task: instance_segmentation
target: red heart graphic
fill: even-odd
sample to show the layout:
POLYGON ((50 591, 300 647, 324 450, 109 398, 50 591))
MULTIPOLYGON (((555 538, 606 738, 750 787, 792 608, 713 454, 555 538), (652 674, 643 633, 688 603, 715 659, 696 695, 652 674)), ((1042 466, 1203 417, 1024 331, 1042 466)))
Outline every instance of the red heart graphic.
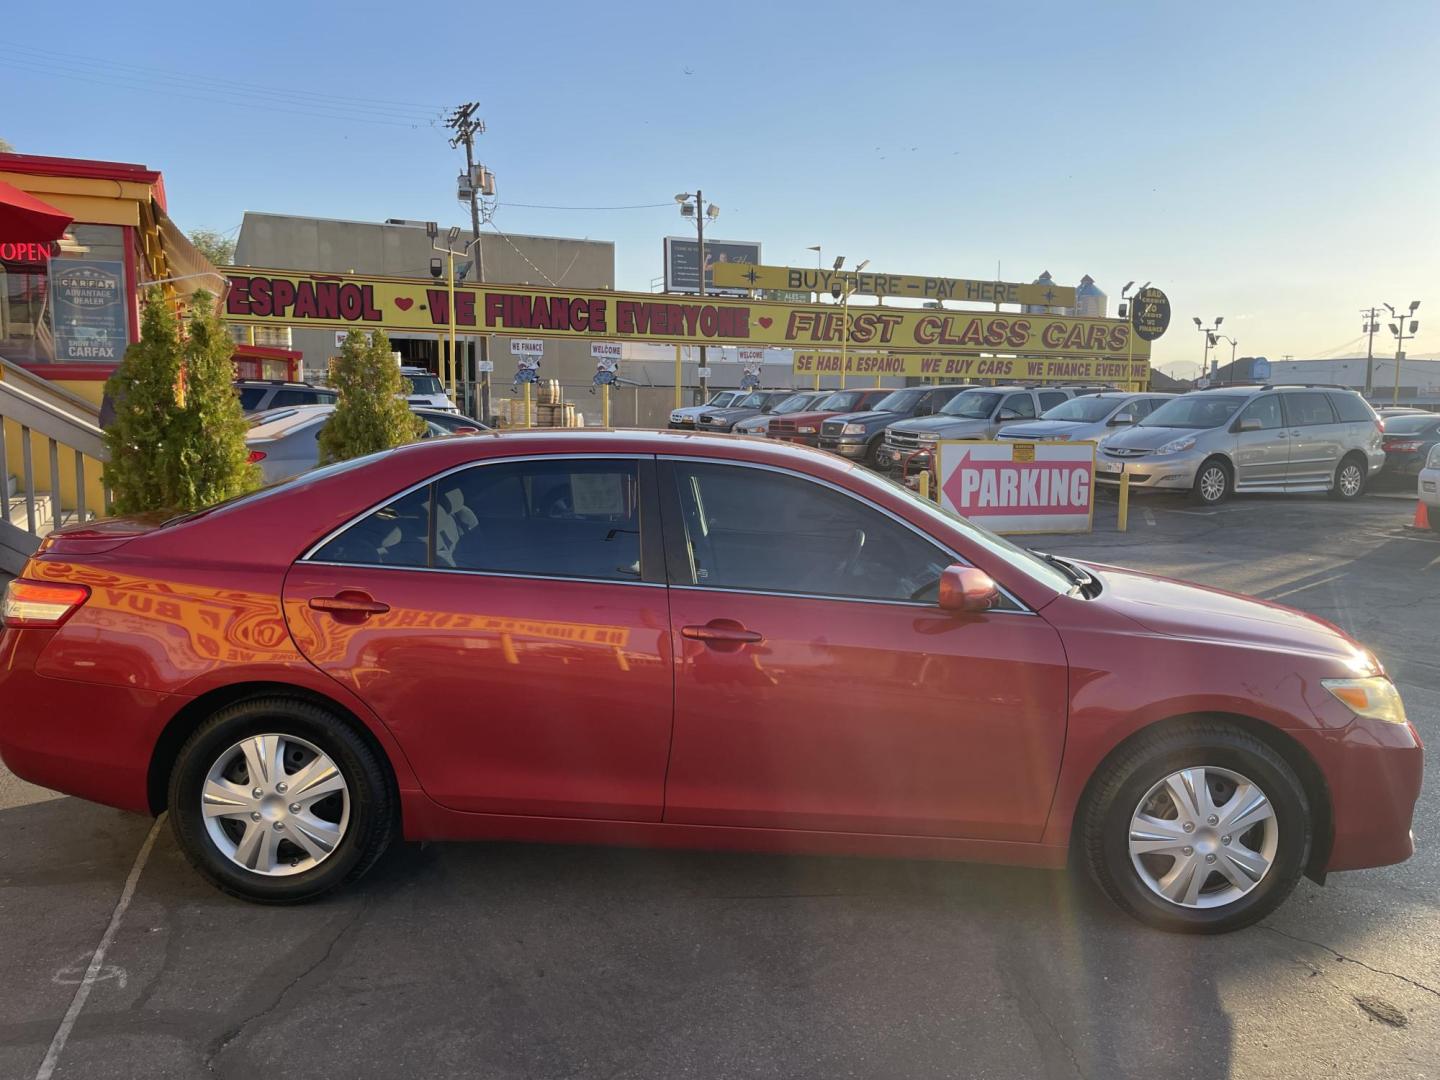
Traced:
POLYGON ((403 311, 408 311, 412 306, 414 302, 412 298, 404 297, 399 297, 394 301, 397 308, 403 311))
POLYGON ((772 317, 759 317, 757 321, 761 327, 767 329, 772 325, 773 321, 772 317))

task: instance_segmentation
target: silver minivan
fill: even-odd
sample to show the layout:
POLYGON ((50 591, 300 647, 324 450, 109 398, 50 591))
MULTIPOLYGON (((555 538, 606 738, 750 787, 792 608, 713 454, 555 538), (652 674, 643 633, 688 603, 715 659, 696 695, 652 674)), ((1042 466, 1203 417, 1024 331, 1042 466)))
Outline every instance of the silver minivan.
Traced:
POLYGON ((1164 404, 1139 423, 1102 440, 1097 457, 1097 481, 1118 483, 1121 473, 1128 474, 1131 487, 1190 491, 1199 504, 1217 504, 1234 492, 1328 492, 1338 498, 1355 498, 1384 463, 1381 422, 1358 392, 1335 386, 1263 386, 1217 388, 1189 393, 1164 404))

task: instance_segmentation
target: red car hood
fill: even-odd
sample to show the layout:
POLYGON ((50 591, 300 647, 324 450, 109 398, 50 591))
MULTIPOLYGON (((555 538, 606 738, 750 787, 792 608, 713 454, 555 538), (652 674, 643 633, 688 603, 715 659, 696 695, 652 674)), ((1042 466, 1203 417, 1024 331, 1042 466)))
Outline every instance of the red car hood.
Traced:
POLYGON ((1342 660, 1349 664, 1380 668, 1372 655, 1332 623, 1296 610, 1246 596, 1113 566, 1085 563, 1100 573, 1105 587, 1099 598, 1109 609, 1155 633, 1176 637, 1226 642, 1242 642, 1287 653, 1303 653, 1342 660))

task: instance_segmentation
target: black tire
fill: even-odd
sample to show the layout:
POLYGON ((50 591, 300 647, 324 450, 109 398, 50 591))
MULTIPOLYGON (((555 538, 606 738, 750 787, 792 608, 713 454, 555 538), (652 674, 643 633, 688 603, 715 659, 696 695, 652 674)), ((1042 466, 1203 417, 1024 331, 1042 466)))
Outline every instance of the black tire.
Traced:
POLYGON ((879 456, 883 446, 883 432, 881 436, 877 436, 868 444, 863 463, 873 471, 882 472, 885 467, 881 462, 879 456))
POLYGON ((216 887, 231 895, 259 903, 282 904, 306 902, 360 877, 381 857, 397 831, 398 809, 389 775, 376 753, 349 724, 315 704, 282 696, 243 701, 222 709, 201 724, 181 748, 169 779, 168 806, 174 836, 192 866, 216 887), (342 837, 326 857, 311 869, 274 878, 242 867, 221 850, 208 831, 201 808, 201 794, 209 769, 231 748, 246 738, 264 733, 300 738, 330 757, 342 775, 350 793, 348 817, 342 837))
MULTIPOLYGON (((1077 820, 1076 853, 1095 882, 1117 905, 1142 922, 1170 932, 1221 933, 1241 928, 1264 918, 1291 894, 1310 856, 1313 826, 1308 796, 1293 769, 1271 747, 1238 728, 1219 721, 1196 720, 1139 736, 1110 759, 1092 781, 1077 820), (1213 907, 1184 906, 1158 895, 1142 878, 1130 854, 1130 821, 1151 788, 1174 772, 1199 766, 1232 771, 1252 780, 1269 799, 1279 839, 1267 872, 1248 891, 1234 901, 1213 907)), ((1212 888, 1224 886, 1222 877, 1208 877, 1212 888)))
POLYGON ((1366 490, 1368 475, 1368 462, 1362 454, 1352 453, 1342 459, 1336 470, 1329 493, 1331 498, 1347 501, 1358 497, 1366 490))
POLYGON ((1233 476, 1228 462, 1222 457, 1216 456, 1205 460, 1197 470, 1190 497, 1196 504, 1208 506, 1218 505, 1228 499, 1233 490, 1233 476))

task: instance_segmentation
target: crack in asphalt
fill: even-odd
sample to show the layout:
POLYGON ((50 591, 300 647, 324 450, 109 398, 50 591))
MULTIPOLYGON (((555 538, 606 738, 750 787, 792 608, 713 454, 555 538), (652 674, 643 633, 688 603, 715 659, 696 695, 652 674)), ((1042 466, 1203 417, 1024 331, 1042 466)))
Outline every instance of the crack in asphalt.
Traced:
POLYGON ((1032 1019, 1032 1015, 1039 1018, 1050 1035, 1064 1050, 1075 1075, 1084 1080, 1090 1079, 1082 1068, 1075 1050, 1061 1032, 1055 1021, 1041 1005, 1038 999, 1021 985, 1013 993, 1018 1005, 1021 1018, 1031 1030, 1043 1061, 1048 1058, 1044 1042, 1032 1019), (1025 1007, 1024 1002, 1028 1002, 1029 1008, 1025 1007))
POLYGON ((1341 961, 1355 964, 1373 973, 1397 979, 1440 999, 1440 990, 1400 973, 1374 967, 1351 956, 1344 954, 1325 944, 1295 935, 1266 924, 1260 924, 1259 928, 1296 942, 1306 944, 1329 953, 1341 961))
POLYGON ((204 1060, 207 1073, 218 1073, 217 1061, 229 1048, 252 1025, 275 1011, 297 986, 330 960, 340 942, 357 924, 368 909, 370 902, 368 897, 357 905, 354 912, 333 936, 315 960, 305 965, 302 970, 287 982, 268 1004, 225 1031, 213 1042, 204 1060))

